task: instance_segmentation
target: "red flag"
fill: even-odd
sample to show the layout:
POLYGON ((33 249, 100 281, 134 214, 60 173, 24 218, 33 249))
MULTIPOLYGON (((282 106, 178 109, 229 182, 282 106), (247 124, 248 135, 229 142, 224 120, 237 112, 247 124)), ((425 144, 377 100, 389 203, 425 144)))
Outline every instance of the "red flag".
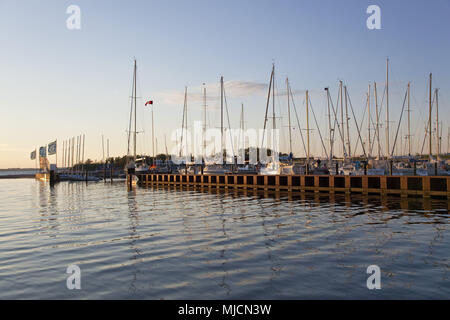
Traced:
POLYGON ((146 106, 149 104, 151 104, 152 106, 153 102, 154 101, 150 100, 146 102, 145 105, 146 106))

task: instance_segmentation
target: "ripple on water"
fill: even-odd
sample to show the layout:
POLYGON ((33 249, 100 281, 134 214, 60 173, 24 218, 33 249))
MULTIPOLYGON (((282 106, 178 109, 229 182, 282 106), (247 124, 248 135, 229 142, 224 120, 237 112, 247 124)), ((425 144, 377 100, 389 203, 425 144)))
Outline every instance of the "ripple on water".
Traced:
POLYGON ((296 195, 210 190, 193 190, 176 188, 138 188, 128 192, 123 183, 59 183, 52 190, 44 183, 29 179, 1 180, 0 209, 0 298, 65 298, 86 299, 91 298, 204 299, 233 298, 237 299, 304 298, 446 298, 450 295, 449 274, 449 203, 445 200, 401 199, 356 196, 296 195), (375 293, 366 289, 366 267, 372 264, 378 264, 382 271, 382 290, 375 293), (82 291, 71 291, 66 288, 66 267, 71 264, 80 265, 82 272, 82 291))

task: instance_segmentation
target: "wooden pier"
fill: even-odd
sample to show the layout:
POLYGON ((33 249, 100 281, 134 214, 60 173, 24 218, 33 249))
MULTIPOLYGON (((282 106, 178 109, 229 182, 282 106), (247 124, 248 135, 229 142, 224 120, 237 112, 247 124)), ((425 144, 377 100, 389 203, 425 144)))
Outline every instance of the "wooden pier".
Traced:
MULTIPOLYGON (((138 185, 145 186, 158 184, 163 185, 182 185, 217 188, 252 189, 257 190, 297 192, 334 193, 350 194, 355 193, 363 194, 396 195, 402 197, 428 197, 450 198, 450 176, 354 176, 332 175, 240 175, 236 174, 222 175, 164 174, 139 174, 138 179, 138 185)), ((127 174, 127 181, 129 185, 131 176, 127 174)))

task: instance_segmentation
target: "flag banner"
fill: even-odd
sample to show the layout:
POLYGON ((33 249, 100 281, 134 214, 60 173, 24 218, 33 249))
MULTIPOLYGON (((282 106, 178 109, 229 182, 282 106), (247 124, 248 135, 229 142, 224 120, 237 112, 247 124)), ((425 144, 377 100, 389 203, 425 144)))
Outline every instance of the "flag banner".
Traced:
POLYGON ((55 141, 49 144, 48 145, 48 155, 51 155, 56 154, 57 146, 57 142, 55 141))
POLYGON ((35 160, 36 158, 36 151, 35 149, 32 153, 31 151, 30 158, 31 160, 35 160))
POLYGON ((46 157, 46 147, 40 147, 39 152, 39 156, 42 157, 46 157))
POLYGON ((150 100, 146 102, 145 105, 146 107, 148 104, 153 105, 153 102, 154 101, 150 100))

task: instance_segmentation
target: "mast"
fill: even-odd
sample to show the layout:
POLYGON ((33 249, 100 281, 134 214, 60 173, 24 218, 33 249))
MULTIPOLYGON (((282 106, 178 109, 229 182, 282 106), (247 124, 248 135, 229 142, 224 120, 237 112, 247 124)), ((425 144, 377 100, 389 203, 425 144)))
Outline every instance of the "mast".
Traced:
POLYGON ((134 161, 136 161, 136 157, 137 131, 137 119, 136 115, 137 107, 137 91, 136 86, 137 88, 136 81, 136 75, 137 69, 136 58, 134 61, 134 142, 133 157, 134 161))
POLYGON ((345 160, 347 157, 347 153, 345 147, 345 130, 344 126, 343 109, 343 84, 341 80, 340 82, 340 97, 341 115, 341 123, 342 133, 341 137, 343 150, 343 156, 345 160))
POLYGON ((347 133, 348 155, 351 160, 351 148, 350 141, 349 124, 349 120, 350 118, 348 116, 348 97, 347 88, 348 87, 344 86, 345 98, 345 105, 346 119, 347 133))
POLYGON ((288 113, 289 137, 289 148, 290 156, 292 153, 292 141, 291 128, 291 124, 290 107, 289 90, 289 81, 287 77, 286 80, 287 91, 288 109, 288 113))
POLYGON ((390 148, 389 137, 390 133, 389 132, 389 58, 387 58, 386 61, 386 156, 389 157, 390 151, 389 153, 390 148))
POLYGON ((203 132, 203 158, 206 158, 206 120, 207 122, 206 110, 207 106, 206 105, 206 88, 205 83, 202 84, 204 85, 203 92, 203 101, 204 107, 203 132))
POLYGON ((272 123, 273 121, 272 130, 272 146, 271 144, 272 149, 271 153, 272 157, 272 161, 274 162, 275 156, 275 131, 276 127, 275 110, 275 68, 273 65, 273 72, 272 91, 272 102, 273 100, 272 107, 272 123))
POLYGON ((310 157, 310 146, 309 127, 309 93, 307 89, 306 91, 306 111, 307 131, 307 166, 308 168, 310 157))
POLYGON ((438 88, 436 88, 435 91, 436 110, 436 158, 437 160, 440 153, 440 141, 439 122, 439 114, 438 95, 438 88))
POLYGON ((182 125, 182 129, 180 142, 180 146, 179 157, 181 157, 183 145, 183 140, 185 125, 185 119, 187 116, 186 112, 187 96, 187 85, 185 88, 184 102, 183 109, 182 125))
POLYGON ((330 155, 329 160, 332 161, 333 157, 333 130, 331 126, 331 119, 330 104, 330 100, 329 89, 327 88, 325 88, 325 90, 327 94, 327 101, 328 119, 329 132, 330 150, 330 155))
MULTIPOLYGON (((222 75, 220 79, 221 95, 221 152, 220 150, 221 154, 222 163, 224 163, 224 155, 223 142, 224 144, 223 137, 223 97, 223 77, 222 75)), ((226 160, 225 161, 226 163, 226 160)))
POLYGON ((368 158, 370 158, 371 154, 371 131, 370 127, 371 123, 370 102, 370 100, 371 86, 369 82, 368 89, 367 98, 368 116, 368 158))
POLYGON ((429 78, 429 119, 428 123, 429 135, 429 158, 431 161, 432 157, 432 113, 432 73, 430 73, 429 78))
POLYGON ((188 150, 188 141, 187 137, 188 131, 188 111, 187 94, 187 87, 186 85, 185 92, 185 127, 184 125, 186 132, 185 142, 186 148, 186 152, 188 156, 189 154, 189 161, 191 161, 191 152, 192 151, 188 150))
POLYGON ((376 129, 377 141, 378 157, 378 161, 381 157, 381 147, 380 143, 379 124, 379 115, 378 106, 377 89, 377 85, 375 81, 374 83, 374 89, 376 114, 376 129))
POLYGON ((270 101, 270 96, 272 88, 272 83, 274 75, 274 65, 273 63, 269 84, 269 88, 267 97, 265 113, 263 131, 263 135, 261 143, 261 151, 264 145, 264 141, 267 124, 268 118, 268 113, 270 101))
POLYGON ((84 165, 85 153, 85 134, 83 134, 83 147, 82 151, 83 149, 82 154, 82 162, 84 165))
MULTIPOLYGON (((240 140, 242 139, 242 147, 244 150, 244 154, 245 152, 245 143, 244 126, 244 106, 242 102, 241 107, 241 120, 240 127, 241 133, 239 141, 240 140)), ((239 150, 239 145, 238 147, 238 152, 239 150)))
MULTIPOLYGON (((104 136, 102 133, 102 162, 106 161, 105 160, 105 155, 104 140, 104 136)), ((77 146, 78 144, 78 136, 77 138, 77 146)))
POLYGON ((152 111, 152 155, 153 163, 155 163, 155 143, 154 126, 154 107, 152 103, 151 107, 152 111))
POLYGON ((166 140, 166 133, 164 136, 165 149, 166 155, 166 163, 169 157, 167 145, 166 140))
POLYGON ((411 141, 410 124, 410 81, 408 84, 408 119, 408 136, 407 134, 408 140, 408 156, 411 156, 411 141))

